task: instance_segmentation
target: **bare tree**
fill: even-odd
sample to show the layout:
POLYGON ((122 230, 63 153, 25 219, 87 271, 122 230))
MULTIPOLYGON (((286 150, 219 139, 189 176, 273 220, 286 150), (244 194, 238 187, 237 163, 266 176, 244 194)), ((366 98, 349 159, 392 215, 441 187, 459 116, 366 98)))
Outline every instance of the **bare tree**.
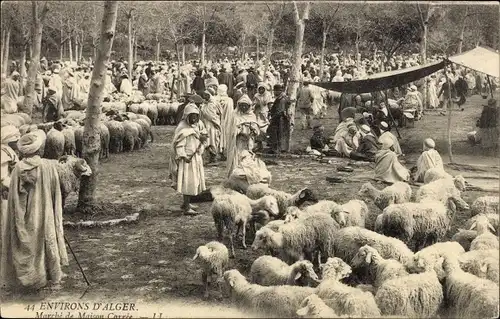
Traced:
POLYGON ((118 7, 118 1, 106 1, 104 5, 103 19, 101 25, 101 32, 99 48, 93 69, 86 113, 83 137, 83 156, 92 170, 92 176, 82 176, 80 187, 78 202, 78 207, 80 211, 90 212, 95 205, 95 196, 98 178, 98 162, 100 150, 100 132, 99 128, 100 116, 100 109, 103 98, 103 92, 106 80, 107 64, 109 60, 115 34, 116 23, 118 7))
POLYGON ((23 112, 31 115, 33 106, 35 103, 35 84, 39 68, 41 47, 43 26, 48 10, 48 2, 45 2, 40 15, 38 12, 38 1, 32 1, 32 29, 31 33, 32 37, 32 59, 29 68, 25 92, 25 97, 23 103, 23 112))
MULTIPOLYGON (((425 64, 427 63, 427 48, 428 30, 429 20, 434 10, 432 3, 428 3, 426 13, 424 17, 420 3, 417 3, 417 9, 419 14, 422 31, 423 32, 420 49, 421 49, 421 53, 422 63, 425 64)), ((429 82, 425 81, 423 86, 424 92, 423 91, 424 101, 424 108, 428 108, 428 83, 429 82)))
POLYGON ((272 49, 274 38, 274 34, 277 27, 279 23, 282 19, 284 15, 285 11, 285 7, 286 3, 284 2, 278 4, 270 4, 266 3, 267 8, 269 12, 269 20, 270 22, 268 28, 268 34, 266 52, 264 74, 266 74, 270 63, 270 59, 272 54, 272 49))
POLYGON ((328 3, 321 3, 315 4, 314 9, 315 14, 320 17, 322 24, 322 44, 321 49, 320 64, 319 77, 322 78, 324 71, 324 62, 326 43, 327 37, 330 32, 333 25, 335 21, 336 15, 340 8, 340 3, 335 4, 326 2, 328 3))
MULTIPOLYGON (((291 101, 289 113, 291 124, 290 129, 293 130, 297 93, 301 76, 301 69, 303 50, 305 24, 309 17, 310 6, 310 2, 306 3, 301 14, 295 0, 293 3, 293 14, 296 30, 295 35, 293 63, 289 82, 290 84, 287 89, 287 93, 291 101)), ((289 133, 288 151, 290 151, 292 131, 289 133)))
POLYGON ((134 41, 133 34, 132 30, 133 30, 132 26, 133 14, 132 14, 135 9, 136 8, 130 8, 126 14, 127 19, 128 41, 128 73, 129 79, 132 79, 132 72, 134 60, 134 56, 133 47, 134 41))

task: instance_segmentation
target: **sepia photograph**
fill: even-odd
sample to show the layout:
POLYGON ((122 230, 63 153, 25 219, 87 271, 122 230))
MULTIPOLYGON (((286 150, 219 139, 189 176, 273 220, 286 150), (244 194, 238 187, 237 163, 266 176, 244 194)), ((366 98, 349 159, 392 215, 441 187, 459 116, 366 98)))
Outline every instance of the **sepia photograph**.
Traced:
POLYGON ((1 1, 1 105, 0 318, 443 318, 499 318, 500 196, 500 3, 496 1, 60 1, 1 1))

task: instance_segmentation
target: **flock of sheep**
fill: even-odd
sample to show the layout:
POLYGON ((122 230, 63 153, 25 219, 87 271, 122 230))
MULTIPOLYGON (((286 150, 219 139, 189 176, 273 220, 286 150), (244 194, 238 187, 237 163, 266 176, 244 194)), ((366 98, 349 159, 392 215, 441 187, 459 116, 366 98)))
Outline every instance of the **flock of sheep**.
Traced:
POLYGON ((233 189, 241 189, 241 185, 232 185, 230 181, 211 189, 213 200, 211 208, 218 239, 198 248, 194 257, 201 265, 206 298, 209 294, 209 281, 223 287, 238 307, 270 316, 323 318, 342 317, 434 317, 439 316, 487 318, 499 317, 499 198, 492 196, 479 197, 470 206, 460 197, 467 184, 461 175, 452 176, 438 170, 428 170, 425 182, 412 197, 412 189, 407 183, 396 183, 381 190, 368 183, 362 185, 358 195, 365 200, 372 200, 381 212, 370 211, 364 200, 354 199, 342 204, 327 200, 318 200, 308 188, 292 194, 273 189, 267 185, 257 184, 244 187, 245 195, 233 189), (254 236, 252 248, 263 253, 252 263, 248 279, 236 269, 228 270, 230 258, 235 256, 233 239, 241 232, 242 246, 246 248, 247 228, 254 236), (457 210, 470 210, 470 219, 466 224, 469 229, 459 229, 450 241, 444 241, 457 210), (367 219, 377 216, 373 229, 368 229, 367 219), (223 245, 224 236, 229 247, 223 245))

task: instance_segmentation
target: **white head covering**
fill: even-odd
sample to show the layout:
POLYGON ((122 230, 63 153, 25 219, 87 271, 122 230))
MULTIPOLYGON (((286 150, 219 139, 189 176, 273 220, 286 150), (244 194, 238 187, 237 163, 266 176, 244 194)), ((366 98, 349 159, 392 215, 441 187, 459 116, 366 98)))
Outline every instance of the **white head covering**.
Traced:
POLYGON ((0 132, 1 140, 1 144, 7 144, 13 142, 18 141, 21 137, 19 129, 12 125, 6 125, 8 126, 1 127, 1 134, 0 132))
POLYGON ((370 127, 368 125, 364 124, 363 123, 360 128, 363 133, 367 134, 371 132, 370 127))
POLYGON ((433 139, 429 138, 425 139, 423 143, 424 147, 425 148, 429 148, 427 149, 434 148, 435 148, 435 143, 433 139))
POLYGON ((34 133, 27 133, 21 137, 17 143, 18 149, 21 154, 25 155, 29 155, 33 154, 39 150, 42 145, 44 141, 41 137, 34 133))

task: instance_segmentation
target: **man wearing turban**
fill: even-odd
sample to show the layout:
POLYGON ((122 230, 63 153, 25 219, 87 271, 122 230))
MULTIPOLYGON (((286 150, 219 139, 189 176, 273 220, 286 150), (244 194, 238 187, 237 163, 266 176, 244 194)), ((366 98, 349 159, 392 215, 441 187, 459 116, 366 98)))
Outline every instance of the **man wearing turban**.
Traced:
POLYGON ((409 180, 410 174, 408 170, 398 161, 398 155, 394 151, 394 140, 388 135, 381 135, 379 141, 381 145, 381 149, 375 154, 375 174, 374 178, 377 180, 380 180, 387 183, 403 182, 407 182, 409 180))
POLYGON ((436 168, 444 171, 443 163, 442 159, 440 155, 435 148, 435 142, 430 138, 426 138, 423 143, 423 151, 419 158, 418 158, 416 166, 417 170, 413 179, 417 182, 423 182, 425 174, 429 168, 436 168))
POLYGON ((17 144, 22 160, 16 164, 12 172, 8 196, 8 205, 6 211, 2 211, 1 222, 0 281, 3 289, 20 288, 32 290, 37 290, 51 284, 58 287, 63 277, 62 266, 69 264, 64 241, 62 213, 63 209, 59 178, 56 168, 57 162, 53 160, 43 159, 38 155, 44 141, 40 136, 34 133, 28 133, 21 137, 17 144))
POLYGON ((1 166, 1 171, 0 175, 1 179, 2 200, 1 211, 6 211, 7 207, 7 197, 11 179, 10 177, 13 169, 15 165, 18 161, 17 155, 15 151, 17 148, 17 142, 20 137, 20 132, 16 127, 12 125, 8 125, 1 128, 1 154, 0 158, 1 166))

